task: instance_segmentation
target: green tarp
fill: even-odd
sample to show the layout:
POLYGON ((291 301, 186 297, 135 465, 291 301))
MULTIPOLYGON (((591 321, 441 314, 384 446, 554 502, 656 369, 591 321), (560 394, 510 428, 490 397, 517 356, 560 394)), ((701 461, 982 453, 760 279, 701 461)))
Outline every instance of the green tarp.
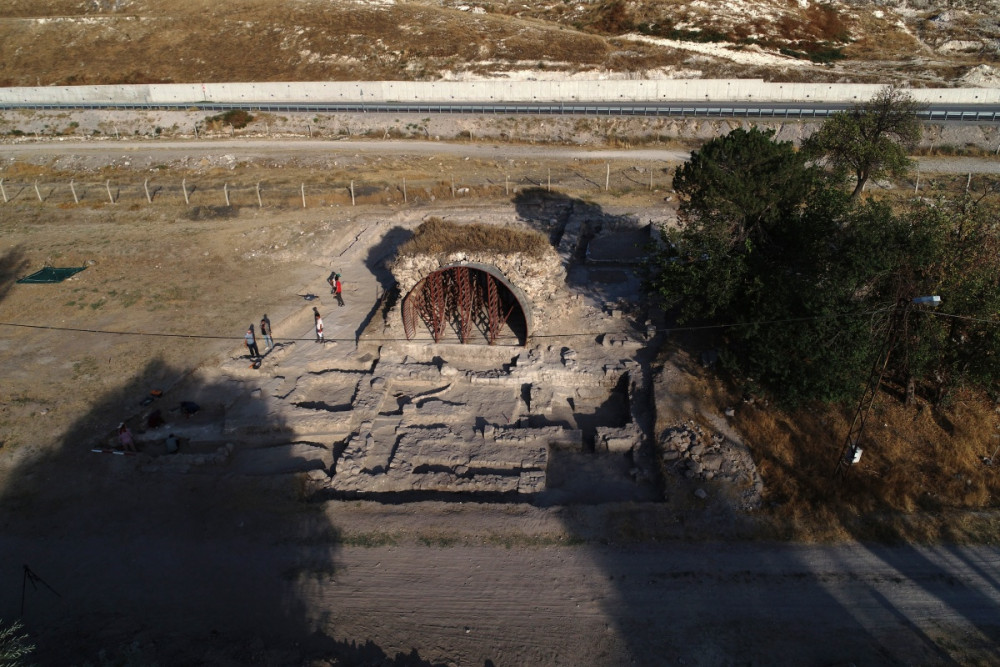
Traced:
POLYGON ((81 271, 87 267, 82 267, 61 268, 47 267, 42 269, 28 276, 22 278, 16 281, 18 283, 56 283, 61 282, 81 271))

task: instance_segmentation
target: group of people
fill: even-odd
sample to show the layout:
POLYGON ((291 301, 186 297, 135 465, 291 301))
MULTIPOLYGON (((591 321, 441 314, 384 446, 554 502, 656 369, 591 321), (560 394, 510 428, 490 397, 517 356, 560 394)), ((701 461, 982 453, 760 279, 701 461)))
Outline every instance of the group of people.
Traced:
POLYGON ((334 271, 330 275, 327 280, 331 287, 331 293, 335 295, 339 307, 343 307, 345 305, 342 297, 342 284, 340 279, 341 277, 339 273, 334 271))
MULTIPOLYGON (((245 334, 245 344, 252 359, 260 359, 261 355, 257 345, 255 331, 252 323, 245 334)), ((263 336, 265 344, 265 353, 274 347, 271 328, 271 324, 267 314, 264 314, 260 322, 260 334, 263 336)))
MULTIPOLYGON (((341 280, 341 275, 335 271, 329 275, 327 281, 331 287, 331 294, 335 295, 339 308, 345 305, 342 295, 343 286, 341 280)), ((261 358, 257 344, 254 327, 251 323, 245 335, 245 344, 252 359, 257 360, 261 358)), ((260 323, 260 333, 264 338, 266 347, 265 352, 274 347, 273 341, 271 337, 271 326, 270 321, 265 313, 260 323)), ((318 308, 313 306, 314 326, 316 337, 316 342, 325 342, 323 320, 318 308)))
MULTIPOLYGON (((123 451, 133 453, 138 451, 132 434, 124 421, 118 425, 117 434, 120 447, 123 451)), ((262 358, 257 343, 255 328, 251 323, 245 335, 245 345, 252 359, 258 361, 262 358)), ((259 331, 264 340, 265 346, 265 353, 271 350, 274 346, 270 319, 265 313, 259 323, 259 331)), ((335 295, 339 307, 343 307, 341 275, 336 272, 332 272, 327 280, 331 287, 331 293, 335 295)), ((318 308, 313 306, 315 334, 317 342, 325 342, 323 321, 318 308)), ((171 433, 166 443, 168 453, 175 453, 178 449, 177 437, 171 433)))
MULTIPOLYGON (((331 287, 331 294, 334 294, 340 308, 345 305, 342 295, 342 289, 341 276, 337 271, 333 271, 326 280, 331 287)), ((323 325, 323 321, 317 307, 313 306, 314 320, 314 325, 316 337, 316 342, 325 343, 323 325)))

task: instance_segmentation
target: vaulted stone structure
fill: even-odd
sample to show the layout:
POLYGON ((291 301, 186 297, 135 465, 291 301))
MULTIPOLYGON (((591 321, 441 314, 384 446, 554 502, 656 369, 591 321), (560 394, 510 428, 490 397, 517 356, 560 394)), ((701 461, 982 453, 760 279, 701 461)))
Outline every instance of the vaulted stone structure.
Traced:
POLYGON ((387 317, 386 324, 398 337, 413 341, 485 344, 526 345, 532 334, 542 330, 568 307, 565 289, 565 270, 559 256, 551 246, 546 246, 542 252, 530 253, 467 249, 449 252, 402 254, 389 266, 399 289, 399 300, 387 317))

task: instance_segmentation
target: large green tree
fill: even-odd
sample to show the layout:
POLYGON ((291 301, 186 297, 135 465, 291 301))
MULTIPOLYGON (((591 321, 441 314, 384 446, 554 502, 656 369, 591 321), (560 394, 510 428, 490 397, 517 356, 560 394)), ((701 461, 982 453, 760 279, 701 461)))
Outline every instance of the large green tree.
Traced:
POLYGON ((921 107, 905 92, 890 86, 881 90, 870 100, 845 111, 836 113, 826 120, 820 128, 803 143, 804 151, 814 158, 825 158, 837 173, 852 173, 857 182, 851 196, 856 197, 862 192, 868 180, 889 175, 902 177, 914 164, 907 154, 920 141, 922 126, 917 114, 921 107))
POLYGON ((974 199, 966 196, 956 200, 916 201, 904 215, 913 237, 905 263, 900 263, 897 280, 904 295, 939 295, 943 301, 940 312, 912 312, 904 337, 900 340, 895 369, 911 389, 923 383, 934 400, 942 400, 957 386, 978 386, 996 392, 1000 373, 1000 324, 997 317, 1000 305, 1000 206, 986 198, 974 199))
POLYGON ((1000 327, 992 323, 1000 306, 1000 225, 995 207, 969 200, 906 205, 896 212, 881 202, 857 200, 821 179, 790 144, 777 142, 767 133, 739 130, 706 143, 677 173, 674 186, 681 195, 679 228, 669 233, 661 249, 650 254, 648 286, 658 301, 683 323, 714 324, 724 363, 736 374, 754 382, 789 403, 810 399, 835 400, 855 398, 887 336, 897 302, 924 295, 940 294, 952 317, 913 310, 891 356, 891 369, 901 381, 912 376, 941 395, 958 382, 990 387, 1000 375, 996 351, 1000 338, 1000 327))

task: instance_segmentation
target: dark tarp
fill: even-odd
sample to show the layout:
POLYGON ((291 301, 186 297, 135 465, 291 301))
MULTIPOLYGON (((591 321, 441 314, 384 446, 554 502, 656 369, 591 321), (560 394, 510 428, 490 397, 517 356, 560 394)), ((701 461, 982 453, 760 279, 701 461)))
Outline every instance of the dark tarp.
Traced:
POLYGON ((16 281, 18 283, 56 283, 61 282, 81 271, 88 267, 85 266, 81 267, 64 268, 46 267, 28 276, 22 278, 16 281))

